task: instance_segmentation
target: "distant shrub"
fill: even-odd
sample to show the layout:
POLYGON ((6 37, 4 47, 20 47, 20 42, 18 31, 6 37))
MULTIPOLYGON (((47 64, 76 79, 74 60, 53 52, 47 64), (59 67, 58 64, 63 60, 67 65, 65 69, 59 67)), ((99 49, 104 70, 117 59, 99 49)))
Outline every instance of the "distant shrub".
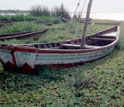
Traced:
POLYGON ((17 15, 15 16, 0 16, 0 20, 5 21, 18 21, 16 22, 23 21, 43 21, 50 20, 54 20, 55 25, 56 24, 61 22, 61 20, 59 18, 50 16, 43 16, 41 17, 28 15, 24 16, 25 15, 17 15))
POLYGON ((28 21, 37 20, 37 18, 36 17, 27 15, 28 16, 20 15, 16 15, 14 16, 0 16, 0 20, 5 21, 28 21))
POLYGON ((59 19, 55 19, 54 22, 54 24, 57 24, 61 22, 61 20, 59 19))
POLYGON ((44 7, 37 5, 39 6, 33 6, 30 10, 30 15, 35 16, 44 16, 57 17, 62 17, 68 19, 70 18, 70 14, 69 13, 65 8, 63 4, 59 7, 54 7, 56 8, 52 9, 52 11, 47 8, 48 7, 44 7))
POLYGON ((30 11, 30 14, 33 16, 51 16, 50 13, 49 9, 46 7, 42 7, 38 5, 39 6, 33 6, 30 11))
POLYGON ((13 17, 11 17, 12 22, 13 21, 23 21, 24 20, 24 16, 22 15, 17 15, 13 17))
POLYGON ((68 19, 70 18, 70 14, 69 13, 65 8, 63 4, 59 7, 57 7, 53 9, 51 13, 52 13, 52 16, 61 17, 68 19))

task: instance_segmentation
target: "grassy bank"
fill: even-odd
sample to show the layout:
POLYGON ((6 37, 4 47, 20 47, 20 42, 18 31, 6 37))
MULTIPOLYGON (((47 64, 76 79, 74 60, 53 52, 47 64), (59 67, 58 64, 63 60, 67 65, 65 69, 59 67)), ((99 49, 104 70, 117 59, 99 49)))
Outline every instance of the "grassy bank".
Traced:
MULTIPOLYGON (((124 34, 123 28, 124 30, 124 24, 122 21, 121 28, 120 40, 117 45, 115 50, 109 55, 103 58, 93 62, 87 63, 81 66, 67 69, 62 69, 56 70, 45 68, 40 68, 39 70, 40 74, 38 75, 29 75, 14 73, 4 72, 0 74, 0 106, 17 106, 15 107, 26 106, 51 107, 104 107, 108 106, 113 107, 119 107, 124 106, 124 80, 123 82, 124 76, 124 47, 123 43, 124 39, 123 33, 124 34), (78 87, 74 84, 80 84, 78 83, 82 83, 82 87, 78 87)), ((48 32, 39 40, 34 42, 41 42, 61 40, 65 39, 69 39, 77 37, 79 37, 81 33, 82 25, 79 26, 78 33, 74 35, 74 33, 75 27, 71 25, 69 23, 67 24, 61 24, 52 26, 48 32)), ((94 25, 90 25, 88 30, 88 34, 94 33, 98 31, 108 27, 109 26, 94 25)), ((11 42, 18 41, 14 40, 12 41, 8 41, 11 42)), ((33 42, 35 41, 30 41, 33 42)), ((2 70, 2 65, 1 68, 2 70)))

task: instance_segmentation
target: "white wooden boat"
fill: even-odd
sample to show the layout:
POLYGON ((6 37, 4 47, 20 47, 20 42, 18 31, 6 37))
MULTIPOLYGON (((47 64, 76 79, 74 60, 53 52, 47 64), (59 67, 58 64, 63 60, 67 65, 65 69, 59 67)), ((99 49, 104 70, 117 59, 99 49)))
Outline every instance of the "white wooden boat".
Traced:
POLYGON ((111 53, 115 46, 119 38, 119 26, 114 26, 110 28, 97 33, 92 35, 86 36, 85 43, 85 48, 82 49, 80 48, 81 40, 80 38, 72 40, 62 41, 58 42, 46 43, 33 44, 11 45, 5 45, 1 44, 0 47, 0 59, 2 62, 5 69, 12 69, 12 68, 16 69, 27 70, 25 71, 35 70, 41 65, 47 65, 51 66, 55 68, 62 67, 68 67, 84 63, 85 62, 86 62, 98 59, 103 57, 111 53))

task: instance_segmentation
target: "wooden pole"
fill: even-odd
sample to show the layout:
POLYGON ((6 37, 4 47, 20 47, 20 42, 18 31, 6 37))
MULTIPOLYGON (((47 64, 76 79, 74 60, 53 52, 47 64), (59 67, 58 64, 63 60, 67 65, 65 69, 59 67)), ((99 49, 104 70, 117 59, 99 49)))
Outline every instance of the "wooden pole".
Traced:
POLYGON ((87 13, 86 17, 86 21, 85 21, 82 35, 81 41, 80 48, 85 48, 85 40, 86 32, 88 24, 90 13, 93 0, 90 0, 88 4, 87 13))

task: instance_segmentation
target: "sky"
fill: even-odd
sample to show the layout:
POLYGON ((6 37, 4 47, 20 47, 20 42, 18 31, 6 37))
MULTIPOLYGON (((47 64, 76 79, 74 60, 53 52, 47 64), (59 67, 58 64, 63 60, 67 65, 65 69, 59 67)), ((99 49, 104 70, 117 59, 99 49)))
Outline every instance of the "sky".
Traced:
MULTIPOLYGON (((48 6, 46 7, 52 8, 56 6, 60 6, 63 2, 64 6, 69 10, 67 11, 73 12, 74 12, 74 11, 76 7, 77 3, 79 0, 0 0, 0 10, 6 10, 10 9, 11 10, 15 9, 24 10, 28 10, 33 6, 39 5, 44 6, 48 6)), ((92 12, 103 13, 124 13, 124 0, 93 0, 92 12)), ((82 1, 79 9, 80 10, 83 5, 84 0, 81 0, 82 1)), ((87 0, 88 3, 89 0, 87 0)))

